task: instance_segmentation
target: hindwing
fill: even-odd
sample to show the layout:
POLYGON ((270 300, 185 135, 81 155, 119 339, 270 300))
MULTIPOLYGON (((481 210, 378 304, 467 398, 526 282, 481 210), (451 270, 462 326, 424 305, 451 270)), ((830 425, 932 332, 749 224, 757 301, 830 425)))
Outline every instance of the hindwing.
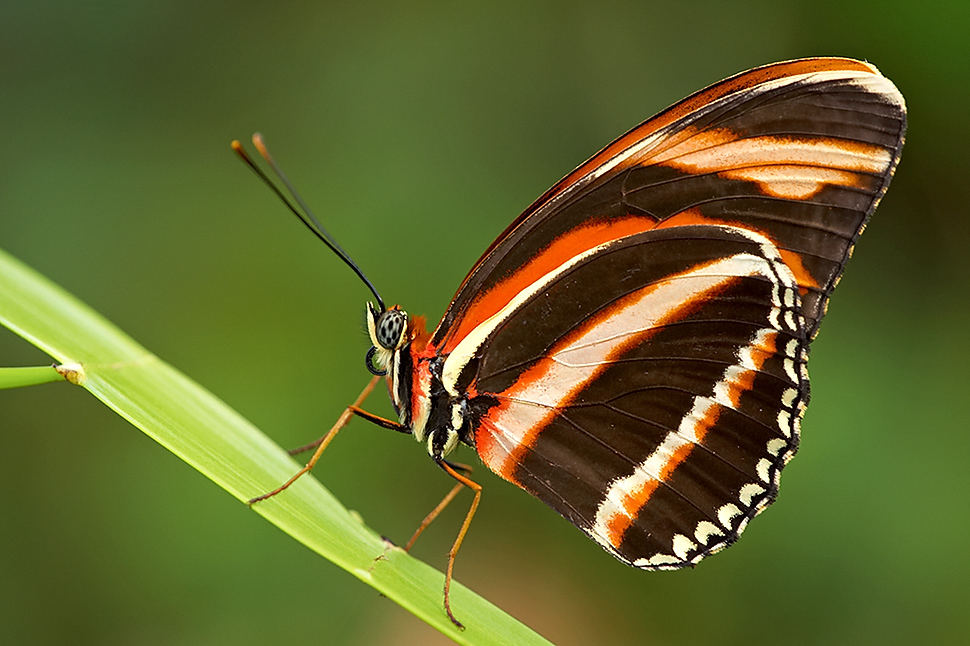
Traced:
POLYGON ((808 340, 795 278, 767 239, 744 229, 718 226, 687 226, 650 231, 609 243, 546 285, 544 296, 516 310, 488 339, 480 351, 469 407, 476 412, 474 442, 479 455, 489 468, 543 500, 621 559, 642 567, 671 567, 694 561, 733 539, 750 517, 773 498, 780 470, 797 446, 799 419, 809 392, 804 368, 808 340), (542 329, 543 344, 534 343, 528 330, 542 329))

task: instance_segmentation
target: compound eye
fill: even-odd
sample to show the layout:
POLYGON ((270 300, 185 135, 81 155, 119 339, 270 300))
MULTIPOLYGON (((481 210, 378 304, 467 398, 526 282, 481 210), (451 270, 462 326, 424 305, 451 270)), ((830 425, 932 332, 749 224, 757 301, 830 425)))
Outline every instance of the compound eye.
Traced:
POLYGON ((377 322, 376 333, 378 343, 385 349, 392 350, 398 346, 405 328, 407 317, 405 313, 400 310, 393 309, 383 312, 377 322))

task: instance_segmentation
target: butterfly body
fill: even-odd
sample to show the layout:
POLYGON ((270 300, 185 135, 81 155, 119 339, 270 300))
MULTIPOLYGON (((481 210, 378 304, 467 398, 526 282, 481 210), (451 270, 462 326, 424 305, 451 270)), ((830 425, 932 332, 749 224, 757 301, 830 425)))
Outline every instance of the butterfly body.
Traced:
POLYGON ((853 245, 889 183, 899 158, 905 126, 905 108, 897 89, 871 65, 847 59, 807 59, 753 69, 695 94, 619 138, 549 190, 504 231, 475 264, 432 334, 397 307, 383 312, 369 304, 368 324, 400 423, 441 463, 460 442, 472 447, 490 470, 541 499, 623 562, 645 569, 672 569, 690 565, 734 542, 752 517, 774 500, 781 471, 798 447, 799 424, 809 397, 807 353, 853 245), (406 321, 388 340, 375 335, 387 315, 406 321))

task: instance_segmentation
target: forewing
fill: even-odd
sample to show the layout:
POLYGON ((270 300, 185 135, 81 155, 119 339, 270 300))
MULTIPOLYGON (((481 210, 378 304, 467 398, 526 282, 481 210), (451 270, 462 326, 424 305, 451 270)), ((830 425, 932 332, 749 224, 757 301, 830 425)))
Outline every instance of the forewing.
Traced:
POLYGON ((855 241, 884 191, 898 161, 905 129, 905 105, 899 92, 873 65, 848 59, 814 58, 775 64, 745 72, 701 91, 631 130, 560 181, 535 202, 492 244, 465 279, 430 342, 445 355, 478 326, 506 306, 514 296, 569 259, 605 242, 655 228, 693 224, 726 224, 753 229, 771 240, 797 279, 808 332, 814 337, 829 297, 855 241))

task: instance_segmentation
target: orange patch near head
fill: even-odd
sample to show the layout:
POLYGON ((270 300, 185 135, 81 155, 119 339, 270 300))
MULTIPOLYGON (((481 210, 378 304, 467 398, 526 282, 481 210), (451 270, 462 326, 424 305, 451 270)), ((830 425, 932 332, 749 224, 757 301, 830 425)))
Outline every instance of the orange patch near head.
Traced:
POLYGON ((409 319, 409 335, 412 346, 412 352, 420 351, 424 349, 430 337, 430 334, 427 329, 426 317, 423 314, 409 319))

